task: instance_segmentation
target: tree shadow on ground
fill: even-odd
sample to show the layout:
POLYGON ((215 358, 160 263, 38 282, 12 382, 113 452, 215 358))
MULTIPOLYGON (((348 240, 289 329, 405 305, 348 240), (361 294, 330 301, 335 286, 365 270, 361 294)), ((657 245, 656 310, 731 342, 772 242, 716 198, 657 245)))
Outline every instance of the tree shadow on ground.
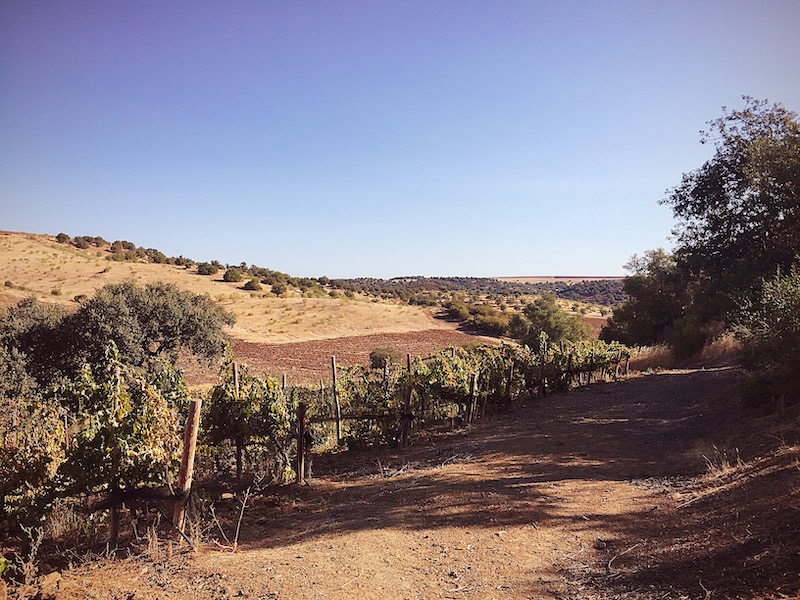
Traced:
POLYGON ((613 384, 602 384, 540 400, 528 399, 519 410, 460 433, 442 437, 438 443, 392 451, 388 449, 329 457, 316 463, 317 478, 308 486, 299 486, 256 501, 245 518, 241 543, 248 548, 274 548, 343 533, 374 529, 427 530, 449 527, 485 530, 516 526, 559 526, 574 532, 604 530, 610 533, 564 573, 575 589, 635 597, 697 595, 714 592, 714 597, 750 595, 774 588, 797 593, 800 520, 797 498, 797 469, 777 468, 761 477, 753 475, 715 495, 681 506, 671 495, 693 487, 736 436, 742 416, 734 402, 739 379, 737 371, 721 369, 636 378, 613 384), (577 484, 601 489, 616 483, 632 483, 648 500, 621 512, 571 515, 567 493, 577 484))

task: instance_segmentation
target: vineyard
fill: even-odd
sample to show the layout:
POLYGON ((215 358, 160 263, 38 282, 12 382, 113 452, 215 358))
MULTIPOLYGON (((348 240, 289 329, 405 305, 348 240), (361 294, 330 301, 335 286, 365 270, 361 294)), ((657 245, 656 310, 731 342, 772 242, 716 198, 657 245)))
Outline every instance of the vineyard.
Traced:
MULTIPOLYGON (((333 381, 314 387, 288 387, 275 377, 256 375, 235 361, 230 350, 223 363, 220 382, 204 395, 199 437, 197 478, 202 482, 227 477, 233 485, 244 479, 257 487, 303 480, 308 451, 356 450, 378 445, 405 446, 426 429, 458 427, 511 409, 522 398, 588 384, 594 379, 621 374, 630 358, 630 350, 620 345, 591 342, 552 344, 543 334, 538 348, 511 346, 453 347, 426 357, 407 357, 404 365, 387 358, 381 365, 337 367, 333 358, 333 381)), ((104 367, 96 373, 87 365, 76 380, 51 391, 51 402, 36 406, 17 406, 16 422, 36 422, 38 428, 17 427, 13 439, 4 439, 4 515, 19 524, 28 536, 27 545, 35 544, 51 512, 69 506, 110 515, 110 543, 118 543, 121 506, 137 506, 140 499, 168 501, 180 495, 172 489, 180 459, 179 432, 189 404, 189 393, 178 372, 166 365, 152 384, 144 382, 125 366, 112 346, 106 355, 104 367)), ((160 520, 159 514, 131 514, 140 527, 160 520)))

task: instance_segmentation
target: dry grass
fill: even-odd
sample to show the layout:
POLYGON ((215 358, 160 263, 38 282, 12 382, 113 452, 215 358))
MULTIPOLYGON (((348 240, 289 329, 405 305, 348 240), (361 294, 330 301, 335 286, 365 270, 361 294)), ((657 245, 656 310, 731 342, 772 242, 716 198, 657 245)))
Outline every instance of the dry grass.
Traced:
POLYGON ((672 369, 679 367, 679 362, 673 355, 670 349, 664 345, 653 346, 641 348, 638 353, 631 361, 630 366, 631 370, 645 372, 672 369))
POLYGON ((253 342, 280 343, 384 333, 397 333, 436 329, 452 329, 453 325, 434 318, 430 311, 417 307, 356 297, 356 300, 325 298, 303 298, 298 295, 282 298, 265 293, 254 293, 239 289, 239 284, 223 282, 220 275, 212 277, 198 275, 195 271, 176 266, 144 263, 109 262, 107 250, 92 247, 84 250, 56 242, 52 236, 21 233, 0 232, 0 281, 12 283, 2 287, 4 306, 32 294, 43 301, 75 306, 74 298, 81 295, 91 296, 96 289, 106 284, 133 280, 140 284, 156 281, 169 282, 192 292, 208 294, 237 317, 237 324, 228 332, 234 337, 253 342))
POLYGON ((631 361, 631 370, 644 372, 682 368, 704 368, 728 366, 739 364, 741 344, 733 335, 724 334, 704 346, 698 354, 687 359, 680 359, 674 356, 671 350, 665 345, 661 345, 641 348, 638 354, 631 361))

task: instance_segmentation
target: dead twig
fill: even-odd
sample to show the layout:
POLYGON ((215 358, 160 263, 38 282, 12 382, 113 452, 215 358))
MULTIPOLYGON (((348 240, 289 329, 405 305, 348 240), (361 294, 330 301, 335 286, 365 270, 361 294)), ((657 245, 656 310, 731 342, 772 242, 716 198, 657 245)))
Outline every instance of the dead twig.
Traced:
POLYGON ((245 495, 242 504, 239 517, 237 524, 236 531, 233 543, 234 550, 238 549, 238 541, 240 530, 240 528, 246 506, 250 491, 251 487, 248 487, 245 492, 245 495))
POLYGON ((363 572, 363 571, 360 570, 358 575, 344 584, 338 587, 335 591, 336 591, 340 590, 349 585, 357 580, 362 576, 363 572))
POLYGON ((642 543, 638 543, 622 551, 624 552, 619 553, 610 559, 607 565, 607 572, 611 573, 612 569, 612 563, 618 558, 626 554, 636 548, 642 545, 642 543))

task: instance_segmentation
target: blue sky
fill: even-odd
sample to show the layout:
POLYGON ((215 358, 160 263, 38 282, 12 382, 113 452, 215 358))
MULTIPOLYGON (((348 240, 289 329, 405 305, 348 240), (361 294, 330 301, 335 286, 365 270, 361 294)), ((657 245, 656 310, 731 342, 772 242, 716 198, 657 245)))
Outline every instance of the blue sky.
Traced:
POLYGON ((697 133, 725 107, 741 107, 743 93, 800 110, 800 2, 795 0, 589 1, 425 1, 36 2, 0 0, 0 229, 55 234, 100 235, 202 260, 244 261, 302 276, 511 275, 617 275, 632 254, 669 244, 672 214, 658 203, 667 190, 711 155, 697 133))

